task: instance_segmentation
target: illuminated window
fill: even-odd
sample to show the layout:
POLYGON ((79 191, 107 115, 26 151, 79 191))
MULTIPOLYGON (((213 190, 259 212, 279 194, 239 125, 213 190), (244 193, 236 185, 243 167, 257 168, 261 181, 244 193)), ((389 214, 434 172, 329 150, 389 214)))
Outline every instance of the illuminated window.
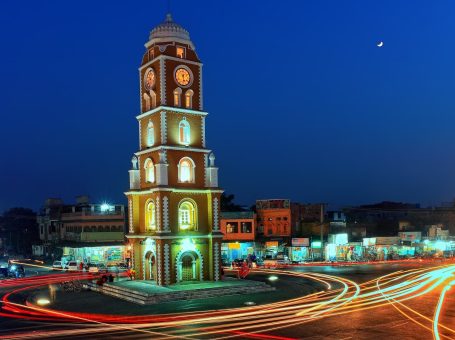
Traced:
POLYGON ((195 164, 190 158, 186 157, 181 159, 178 166, 178 170, 179 182, 187 183, 190 182, 194 182, 194 172, 195 164))
POLYGON ((152 90, 150 90, 149 93, 145 93, 143 94, 144 104, 144 111, 148 111, 156 107, 156 93, 152 90))
POLYGON ((151 107, 150 104, 151 106, 150 100, 150 96, 146 93, 144 93, 143 96, 144 102, 144 106, 143 110, 145 111, 149 111, 151 107))
POLYGON ((155 108, 156 106, 156 94, 152 89, 150 92, 150 103, 151 109, 155 108))
POLYGON ((226 233, 238 233, 238 222, 229 222, 228 224, 227 222, 226 229, 226 233))
POLYGON ((196 216, 197 216, 195 203, 192 202, 188 200, 184 200, 179 206, 179 229, 182 230, 194 231, 197 230, 197 220, 196 216))
POLYGON ((177 46, 176 51, 176 56, 179 58, 183 58, 181 59, 185 58, 185 48, 177 46))
POLYGON ((154 166, 153 162, 150 158, 146 160, 144 164, 145 172, 145 176, 146 182, 150 182, 151 183, 155 182, 155 179, 154 166))
POLYGON ((192 98, 194 93, 191 89, 187 91, 186 90, 185 97, 185 107, 188 108, 192 108, 192 98))
POLYGON ((155 230, 156 228, 156 212, 155 205, 153 201, 148 201, 146 204, 145 224, 146 231, 147 230, 155 230))
POLYGON ((186 119, 184 118, 179 124, 179 142, 182 144, 189 145, 190 143, 190 125, 186 119))
POLYGON ((154 126, 152 122, 153 121, 149 121, 147 128, 147 146, 153 146, 155 142, 154 141, 154 126))
POLYGON ((181 96, 182 92, 181 88, 178 88, 174 90, 174 106, 179 107, 181 106, 181 96))
POLYGON ((252 231, 252 223, 250 222, 243 222, 241 223, 242 229, 242 233, 251 233, 252 231))

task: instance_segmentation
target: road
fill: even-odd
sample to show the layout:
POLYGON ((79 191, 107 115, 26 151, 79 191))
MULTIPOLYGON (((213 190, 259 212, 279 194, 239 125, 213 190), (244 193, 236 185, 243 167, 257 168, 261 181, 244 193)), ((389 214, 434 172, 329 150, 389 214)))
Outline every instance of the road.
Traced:
POLYGON ((19 286, 20 281, 10 283, 0 282, 0 292, 3 296, 3 317, 0 321, 0 337, 16 338, 45 337, 53 336, 57 338, 71 337, 88 338, 102 338, 106 336, 140 338, 173 338, 208 339, 232 337, 250 339, 377 339, 387 337, 408 339, 455 338, 455 298, 449 284, 455 283, 455 265, 410 262, 405 263, 344 266, 296 267, 283 270, 263 270, 251 274, 250 279, 263 280, 277 288, 275 293, 256 294, 162 304, 158 306, 139 306, 90 292, 85 292, 81 295, 62 295, 53 306, 42 310, 31 310, 23 306, 27 297, 42 290, 42 286, 66 276, 73 279, 77 274, 53 274, 38 277, 19 286), (244 306, 247 301, 254 301, 257 306, 244 306), (24 288, 9 296, 5 293, 24 288), (273 276, 278 278, 274 281, 268 280, 273 276))

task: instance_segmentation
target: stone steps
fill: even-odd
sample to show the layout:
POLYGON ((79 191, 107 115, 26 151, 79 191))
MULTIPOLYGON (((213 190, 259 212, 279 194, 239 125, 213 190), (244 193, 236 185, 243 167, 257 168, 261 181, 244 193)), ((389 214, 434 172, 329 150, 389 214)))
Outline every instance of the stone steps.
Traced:
POLYGON ((230 295, 249 294, 274 291, 276 289, 262 282, 252 281, 248 281, 246 284, 234 286, 196 289, 172 291, 151 294, 141 291, 133 290, 123 287, 107 284, 99 286, 94 283, 87 283, 87 288, 93 291, 134 303, 142 305, 148 305, 166 302, 184 300, 203 299, 230 295))

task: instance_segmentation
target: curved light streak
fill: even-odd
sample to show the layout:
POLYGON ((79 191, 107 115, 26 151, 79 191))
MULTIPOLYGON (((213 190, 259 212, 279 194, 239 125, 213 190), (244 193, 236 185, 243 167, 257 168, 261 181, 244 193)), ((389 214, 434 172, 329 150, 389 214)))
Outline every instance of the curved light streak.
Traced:
MULTIPOLYGON (((441 307, 435 311, 434 316, 430 318, 407 306, 404 302, 432 292, 442 286, 448 287, 447 282, 455 271, 455 265, 411 269, 388 274, 361 284, 345 278, 319 273, 306 273, 281 270, 256 270, 264 274, 285 275, 314 281, 323 285, 326 290, 288 300, 260 305, 199 312, 192 312, 157 315, 113 315, 86 313, 58 312, 48 308, 40 308, 15 304, 9 300, 12 295, 30 289, 49 284, 49 279, 56 282, 75 275, 50 275, 26 282, 7 283, 16 289, 2 297, 3 312, 0 316, 4 316, 54 322, 76 322, 81 325, 76 329, 67 329, 44 332, 40 331, 33 332, 33 337, 82 335, 108 331, 113 332, 136 331, 163 338, 194 338, 207 337, 211 339, 221 339, 241 337, 281 338, 263 333, 321 319, 326 317, 345 314, 385 306, 390 304, 401 313, 421 326, 431 330, 424 322, 430 322, 437 326, 434 334, 438 334, 438 326, 448 332, 455 332, 439 322, 439 315, 443 304, 445 293, 439 297, 441 307), (416 315, 420 314, 424 321, 415 320, 405 309, 416 315)), ((15 334, 15 338, 30 337, 30 333, 15 334)), ((74 274, 80 277, 80 273, 74 274)))

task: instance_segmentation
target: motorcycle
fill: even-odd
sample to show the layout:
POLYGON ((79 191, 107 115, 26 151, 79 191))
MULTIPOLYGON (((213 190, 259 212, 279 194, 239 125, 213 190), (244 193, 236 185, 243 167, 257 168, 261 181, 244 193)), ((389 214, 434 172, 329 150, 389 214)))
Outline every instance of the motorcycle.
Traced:
POLYGON ((8 267, 8 276, 11 277, 20 278, 24 278, 25 276, 25 270, 23 266, 21 265, 13 264, 8 267))

